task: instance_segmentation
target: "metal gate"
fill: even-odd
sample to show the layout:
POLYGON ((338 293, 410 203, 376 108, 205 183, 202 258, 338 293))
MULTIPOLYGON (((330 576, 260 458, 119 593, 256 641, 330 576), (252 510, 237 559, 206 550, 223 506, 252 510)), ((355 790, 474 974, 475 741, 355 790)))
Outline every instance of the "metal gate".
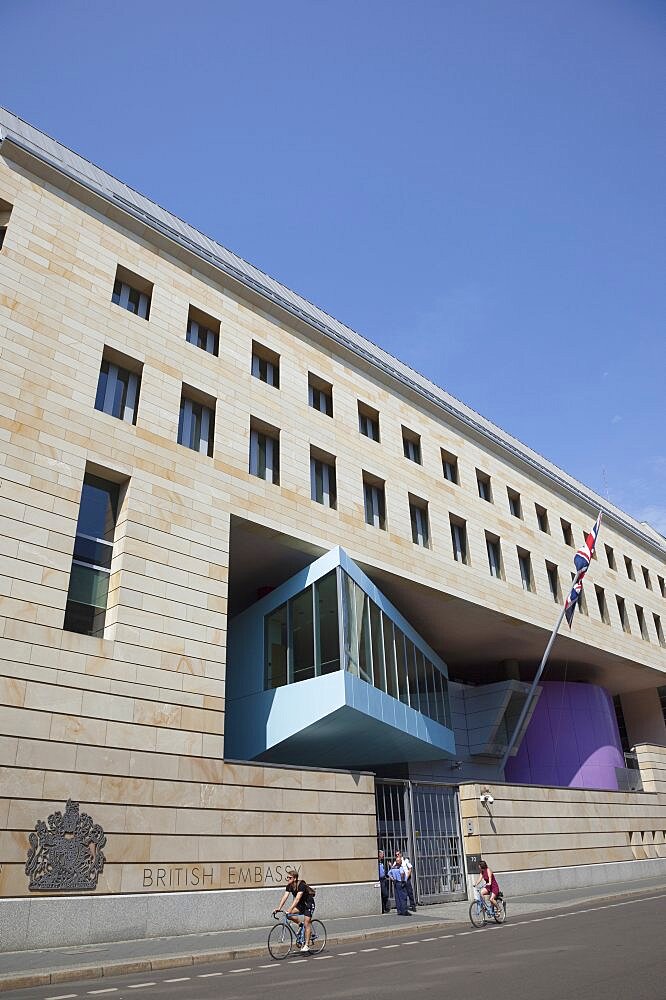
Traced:
POLYGON ((413 881, 417 901, 423 904, 466 898, 464 855, 460 828, 457 787, 448 785, 407 781, 376 781, 377 822, 379 847, 384 850, 387 862, 391 863, 398 849, 413 863, 413 881))

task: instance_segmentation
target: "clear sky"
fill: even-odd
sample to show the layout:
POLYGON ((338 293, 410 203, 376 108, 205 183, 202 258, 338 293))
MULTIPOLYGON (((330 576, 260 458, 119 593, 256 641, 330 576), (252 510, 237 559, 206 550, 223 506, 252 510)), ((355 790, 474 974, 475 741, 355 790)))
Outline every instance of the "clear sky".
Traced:
POLYGON ((666 3, 662 0, 193 0, 0 0, 0 103, 154 199, 411 365, 633 516, 666 533, 666 279, 666 3))

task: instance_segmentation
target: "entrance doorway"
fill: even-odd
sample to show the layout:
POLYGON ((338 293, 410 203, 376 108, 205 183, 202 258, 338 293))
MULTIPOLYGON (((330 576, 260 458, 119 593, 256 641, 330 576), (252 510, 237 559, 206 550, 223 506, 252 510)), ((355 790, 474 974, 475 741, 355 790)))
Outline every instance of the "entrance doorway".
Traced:
POLYGON ((410 781, 393 781, 378 779, 376 783, 376 800, 379 847, 384 850, 387 861, 391 864, 397 849, 410 859, 413 866, 413 886, 417 901, 422 904, 467 899, 465 876, 464 855, 460 828, 457 786, 410 781))

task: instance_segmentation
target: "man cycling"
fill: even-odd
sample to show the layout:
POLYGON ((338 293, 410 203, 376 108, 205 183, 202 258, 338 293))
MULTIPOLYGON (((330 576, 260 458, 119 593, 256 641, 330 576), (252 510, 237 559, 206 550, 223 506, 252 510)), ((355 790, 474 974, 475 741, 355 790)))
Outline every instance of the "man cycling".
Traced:
POLYGON ((494 910, 497 910, 497 897, 501 891, 494 873, 483 859, 479 863, 480 879, 474 884, 476 888, 483 882, 484 886, 481 890, 481 896, 486 897, 490 902, 494 910))
POLYGON ((315 901, 306 882, 298 879, 298 872, 292 869, 287 871, 287 878, 286 887, 278 907, 273 913, 274 917, 283 907, 290 894, 294 898, 287 912, 287 918, 300 926, 302 916, 305 930, 305 942, 301 949, 302 953, 308 953, 310 949, 312 915, 315 907, 315 901))

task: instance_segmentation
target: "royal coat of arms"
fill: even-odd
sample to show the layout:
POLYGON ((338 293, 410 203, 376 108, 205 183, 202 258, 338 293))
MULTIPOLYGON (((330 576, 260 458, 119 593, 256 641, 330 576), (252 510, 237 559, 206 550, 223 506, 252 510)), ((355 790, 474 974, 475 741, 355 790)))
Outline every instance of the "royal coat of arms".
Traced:
POLYGON ((59 810, 48 817, 48 824, 40 820, 29 837, 30 847, 24 873, 30 877, 29 891, 88 891, 96 889, 98 876, 102 871, 106 860, 102 849, 106 843, 106 837, 100 825, 94 824, 89 814, 79 812, 79 803, 68 799, 64 815, 59 810))

